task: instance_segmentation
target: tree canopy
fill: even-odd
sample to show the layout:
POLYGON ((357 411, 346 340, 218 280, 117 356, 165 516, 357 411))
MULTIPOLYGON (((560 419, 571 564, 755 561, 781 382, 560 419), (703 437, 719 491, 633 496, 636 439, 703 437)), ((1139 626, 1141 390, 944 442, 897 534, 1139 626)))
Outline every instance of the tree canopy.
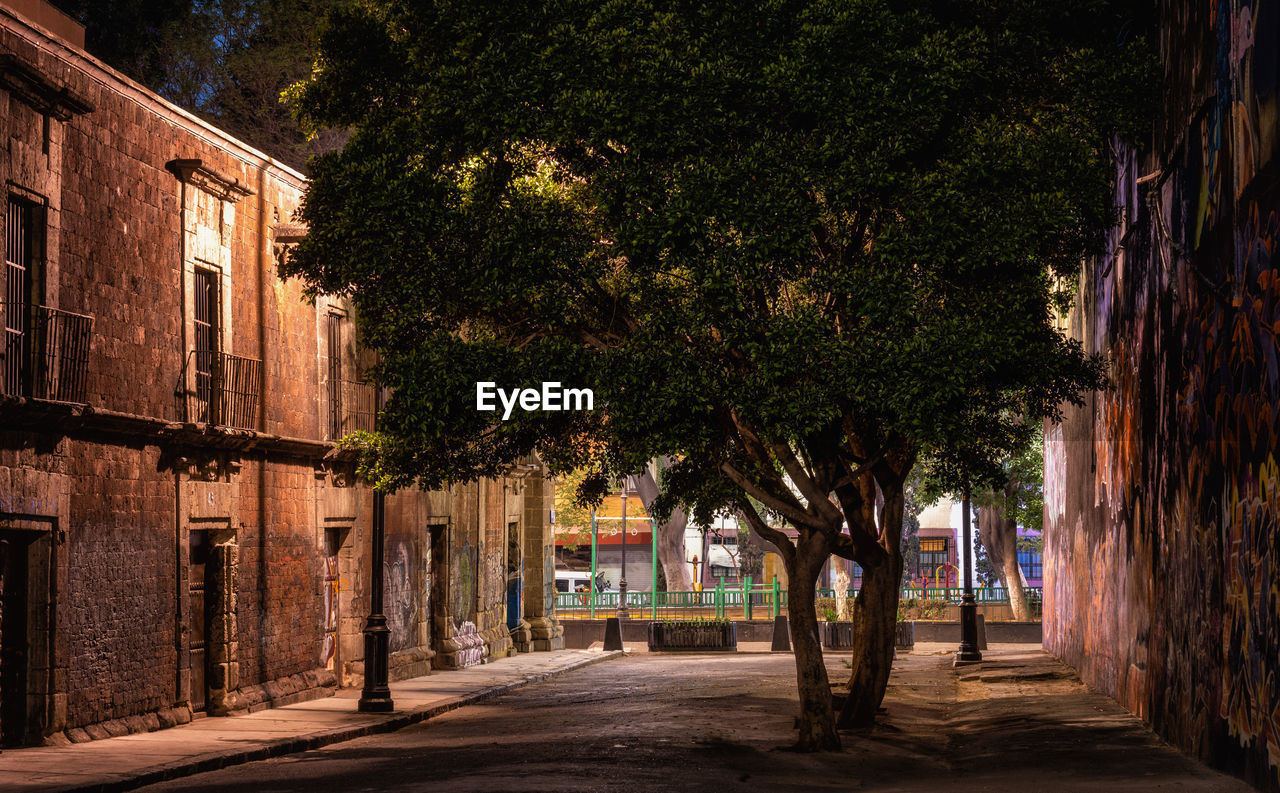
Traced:
POLYGON ((86 48, 96 56, 170 100, 292 166, 303 167, 309 155, 340 143, 341 133, 330 130, 309 140, 281 99, 284 90, 311 72, 316 32, 326 11, 351 0, 85 0, 53 0, 54 4, 86 26, 86 48))
POLYGON ((303 277, 314 291, 352 296, 365 344, 382 353, 377 376, 394 390, 378 435, 360 438, 366 472, 384 487, 442 484, 500 473, 510 461, 536 449, 554 470, 590 469, 583 491, 600 494, 607 477, 640 470, 651 457, 672 456, 659 509, 684 504, 703 516, 723 507, 743 513, 755 534, 775 544, 787 565, 802 703, 801 747, 838 745, 812 614, 813 580, 831 552, 859 561, 864 570, 850 710, 856 722, 872 719, 887 680, 901 563, 903 483, 918 454, 945 449, 964 467, 992 466, 1015 440, 1017 422, 1057 417, 1059 405, 1100 384, 1100 366, 1052 326, 1051 308, 1066 299, 1082 258, 1097 251, 1113 218, 1107 136, 1133 134, 1148 100, 1147 62, 1141 42, 1125 38, 1126 7, 1106 0, 930 0, 922 2, 414 2, 387 0, 336 10, 322 35, 316 71, 293 95, 305 125, 353 129, 345 148, 312 159, 313 179, 300 213, 311 229, 282 272, 303 277), (594 412, 477 412, 476 381, 529 386, 546 380, 595 389, 594 412), (753 502, 797 529, 793 540, 772 527, 753 502))

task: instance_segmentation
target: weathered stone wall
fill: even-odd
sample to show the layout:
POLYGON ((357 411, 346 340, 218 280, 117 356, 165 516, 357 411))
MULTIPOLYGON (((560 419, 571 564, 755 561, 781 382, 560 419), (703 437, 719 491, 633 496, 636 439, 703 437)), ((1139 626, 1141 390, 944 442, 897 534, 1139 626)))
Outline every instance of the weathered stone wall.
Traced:
POLYGON ((1162 109, 1153 139, 1143 152, 1116 142, 1120 225, 1110 236, 1107 255, 1087 265, 1069 331, 1090 350, 1107 354, 1113 385, 1046 433, 1045 646, 1079 669, 1084 680, 1114 696, 1178 746, 1265 789, 1280 790, 1280 524, 1280 479, 1276 457, 1280 442, 1280 279, 1273 257, 1280 228, 1277 85, 1280 8, 1274 2, 1161 2, 1159 45, 1165 70, 1162 109))
MULTIPOLYGON (((0 389, 0 539, 16 540, 45 603, 32 603, 29 740, 64 731, 74 740, 172 725, 203 705, 213 715, 267 707, 363 683, 363 624, 370 608, 372 492, 355 481, 352 461, 334 449, 328 394, 336 356, 346 390, 361 378, 350 307, 338 299, 308 303, 298 282, 280 282, 274 269, 304 178, 163 101, 85 55, 25 24, 0 6, 0 140, 0 185, 41 210, 36 303, 94 317, 83 404, 56 403, 0 389), (221 350, 262 362, 257 406, 234 428, 195 416, 183 394, 196 392, 188 354, 195 348, 194 299, 197 272, 211 271, 221 293, 215 331, 221 350), (330 315, 346 322, 336 351, 329 348, 330 315)), ((506 624, 508 560, 534 522, 530 546, 546 544, 545 516, 533 520, 511 479, 499 479, 432 493, 409 491, 387 496, 384 608, 390 626, 393 680, 514 652, 506 624)), ((548 611, 541 630, 555 634, 554 618, 548 611)))
POLYGON ((158 455, 155 448, 108 447, 64 438, 68 453, 69 519, 63 551, 67 588, 60 596, 58 615, 66 621, 68 727, 171 707, 176 676, 175 637, 175 557, 173 535, 173 486, 157 474, 158 455), (140 622, 144 614, 168 614, 169 620, 140 622))

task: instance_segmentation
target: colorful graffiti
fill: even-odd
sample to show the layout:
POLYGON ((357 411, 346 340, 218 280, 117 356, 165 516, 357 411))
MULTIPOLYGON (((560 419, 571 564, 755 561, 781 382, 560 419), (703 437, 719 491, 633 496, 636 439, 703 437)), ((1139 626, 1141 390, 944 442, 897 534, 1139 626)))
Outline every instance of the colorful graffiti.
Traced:
POLYGON ((453 639, 459 645, 455 655, 455 663, 458 669, 485 663, 488 653, 488 649, 474 622, 466 621, 455 628, 453 639))
POLYGON ((449 612, 455 625, 470 620, 476 596, 476 584, 475 577, 476 553, 474 547, 466 542, 455 551, 451 571, 451 579, 449 583, 449 612))
POLYGON ((416 590, 413 584, 413 567, 411 559, 411 546, 405 542, 397 542, 390 548, 384 565, 385 587, 384 610, 390 632, 389 647, 392 653, 419 645, 416 590))
POLYGON ((1117 697, 1177 745, 1268 790, 1280 790, 1280 477, 1280 276, 1273 256, 1280 233, 1277 79, 1280 74, 1280 4, 1272 0, 1214 0, 1180 3, 1160 3, 1162 61, 1166 67, 1164 106, 1153 143, 1141 153, 1115 141, 1120 224, 1109 240, 1109 253, 1088 265, 1071 332, 1109 359, 1111 386, 1046 434, 1045 646, 1078 668, 1086 681, 1117 697))
POLYGON ((340 582, 338 568, 338 557, 335 553, 326 555, 324 559, 325 568, 323 590, 323 633, 320 660, 320 666, 332 672, 335 668, 337 648, 338 616, 340 582))

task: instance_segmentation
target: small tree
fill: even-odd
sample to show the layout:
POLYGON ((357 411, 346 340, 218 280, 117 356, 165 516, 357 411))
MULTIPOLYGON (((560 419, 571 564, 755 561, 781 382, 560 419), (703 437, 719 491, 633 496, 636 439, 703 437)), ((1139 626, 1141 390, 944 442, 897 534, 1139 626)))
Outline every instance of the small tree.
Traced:
POLYGON ((786 566, 801 712, 798 747, 809 750, 840 746, 815 615, 815 580, 831 553, 859 562, 864 578, 854 615, 856 646, 844 724, 871 724, 888 682, 902 564, 903 485, 920 451, 961 443, 979 415, 1049 416, 1099 381, 1099 367, 1051 326, 1050 309, 1113 219, 1105 134, 1131 130, 1144 96, 1131 86, 1146 76, 1133 46, 1117 35, 1126 20, 1107 2, 1031 0, 817 3, 426 3, 386 0, 339 11, 322 37, 318 69, 295 94, 304 122, 354 130, 343 151, 312 159, 313 179, 301 212, 311 231, 283 272, 305 277, 313 291, 350 294, 361 312, 365 344, 382 354, 378 377, 394 391, 377 437, 362 442, 365 471, 388 488, 416 481, 427 487, 491 474, 535 448, 553 469, 590 468, 583 495, 600 494, 611 476, 640 471, 654 457, 671 456, 653 511, 739 512, 754 535, 774 545, 786 566), (595 389, 595 412, 478 413, 475 382, 527 385, 552 380, 595 389))

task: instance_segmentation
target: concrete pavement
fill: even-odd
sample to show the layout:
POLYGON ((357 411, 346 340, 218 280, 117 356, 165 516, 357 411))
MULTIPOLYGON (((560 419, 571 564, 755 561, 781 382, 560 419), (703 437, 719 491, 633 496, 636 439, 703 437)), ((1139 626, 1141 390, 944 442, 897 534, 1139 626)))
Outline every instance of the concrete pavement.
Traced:
POLYGON ((364 736, 393 731, 465 705, 479 702, 556 675, 623 655, 596 650, 565 650, 520 655, 461 670, 440 672, 391 684, 397 710, 388 714, 367 714, 356 711, 360 691, 347 688, 330 697, 228 718, 200 718, 180 727, 77 744, 4 750, 0 755, 0 791, 115 791, 319 747, 364 736))

